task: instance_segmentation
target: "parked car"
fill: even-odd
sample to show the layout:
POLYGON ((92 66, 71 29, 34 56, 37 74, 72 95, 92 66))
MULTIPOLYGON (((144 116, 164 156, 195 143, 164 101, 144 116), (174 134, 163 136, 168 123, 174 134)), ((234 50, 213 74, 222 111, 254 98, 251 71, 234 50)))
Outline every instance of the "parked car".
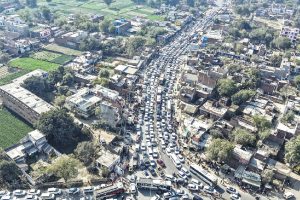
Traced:
POLYGON ((75 195, 73 194, 78 194, 80 191, 80 189, 78 188, 71 188, 67 190, 67 193, 70 194, 75 195))
POLYGON ((41 195, 41 199, 46 200, 51 200, 55 199, 55 195, 51 193, 47 192, 46 193, 42 193, 41 195))
POLYGON ((40 195, 41 193, 41 191, 39 190, 34 189, 30 189, 28 192, 28 194, 35 195, 40 195))
POLYGON ((158 159, 157 162, 161 167, 165 168, 166 166, 164 162, 162 161, 164 160, 158 159))
POLYGON ((241 200, 241 198, 236 194, 231 194, 230 197, 230 199, 235 200, 241 200))
POLYGON ((226 188, 226 192, 228 192, 230 194, 236 194, 237 192, 238 191, 234 188, 229 186, 229 187, 226 188))
POLYGON ((58 195, 62 193, 61 189, 55 188, 48 188, 48 192, 55 195, 58 195))
POLYGON ((18 190, 20 189, 13 191, 13 195, 17 197, 25 196, 26 194, 27 193, 23 190, 18 190))

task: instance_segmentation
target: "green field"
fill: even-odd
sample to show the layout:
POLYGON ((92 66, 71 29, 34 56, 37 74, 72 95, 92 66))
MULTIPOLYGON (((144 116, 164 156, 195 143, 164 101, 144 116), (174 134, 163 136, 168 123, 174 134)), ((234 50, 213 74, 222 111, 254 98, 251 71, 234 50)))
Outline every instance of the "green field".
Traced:
POLYGON ((4 85, 8 84, 13 80, 30 72, 30 70, 23 70, 25 69, 21 70, 17 72, 9 74, 4 77, 0 79, 0 85, 4 85))
POLYGON ((16 143, 21 139, 28 133, 33 130, 32 128, 21 120, 16 117, 6 109, 0 109, 0 147, 2 148, 6 148, 16 143))
POLYGON ((74 56, 78 56, 82 54, 82 52, 77 50, 72 49, 57 45, 58 44, 51 43, 53 44, 50 44, 44 47, 44 49, 55 52, 60 53, 67 55, 74 56))
POLYGON ((101 14, 108 18, 116 18, 123 17, 127 18, 137 16, 145 17, 151 20, 157 20, 161 21, 165 18, 163 16, 155 15, 154 13, 155 9, 144 5, 142 6, 138 6, 131 1, 133 0, 113 0, 112 5, 108 6, 101 0, 88 0, 84 1, 72 0, 54 0, 50 3, 47 3, 46 0, 38 0, 39 6, 46 5, 53 9, 58 10, 60 14, 66 15, 67 14, 76 14, 74 13, 82 14, 101 14))
POLYGON ((60 53, 55 53, 47 51, 41 51, 34 54, 30 56, 35 59, 47 61, 54 63, 63 65, 64 64, 67 62, 68 62, 73 59, 73 57, 68 55, 58 54, 60 53))
POLYGON ((18 59, 14 59, 9 62, 9 66, 14 67, 21 69, 32 71, 37 69, 41 69, 45 71, 53 71, 57 69, 60 65, 58 64, 52 63, 45 61, 35 59, 31 58, 16 58, 18 59))

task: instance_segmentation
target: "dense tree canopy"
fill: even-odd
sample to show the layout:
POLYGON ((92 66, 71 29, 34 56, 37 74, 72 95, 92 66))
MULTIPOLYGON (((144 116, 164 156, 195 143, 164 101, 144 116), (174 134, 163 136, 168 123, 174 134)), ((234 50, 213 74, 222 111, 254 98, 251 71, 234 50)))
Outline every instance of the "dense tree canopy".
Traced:
POLYGON ((292 165, 292 166, 299 165, 300 163, 300 136, 296 136, 298 137, 292 139, 286 143, 285 148, 285 158, 286 162, 292 165))
POLYGON ((240 105, 246 102, 251 97, 255 95, 255 91, 251 90, 241 90, 235 94, 231 97, 232 102, 236 105, 240 105))
POLYGON ((247 130, 243 129, 237 128, 232 132, 234 141, 239 144, 247 146, 254 146, 256 141, 256 139, 255 135, 250 133, 247 130))
POLYGON ((77 159, 78 159, 82 162, 87 165, 88 164, 92 161, 95 155, 96 151, 96 150, 92 142, 85 141, 78 144, 76 149, 75 149, 74 153, 77 159))
POLYGON ((218 139, 213 139, 212 142, 207 149, 206 152, 207 157, 212 160, 217 161, 224 161, 231 157, 234 147, 234 145, 229 141, 217 138, 218 139))
POLYGON ((217 90, 220 95, 223 96, 229 97, 235 93, 237 89, 237 87, 234 81, 230 79, 220 79, 218 82, 217 86, 217 90))
POLYGON ((51 89, 52 89, 47 80, 47 79, 40 77, 33 76, 26 79, 23 84, 23 87, 30 91, 36 95, 42 98, 46 99, 47 97, 47 93, 51 91, 51 89))
POLYGON ((263 131, 271 128, 272 125, 270 121, 269 121, 263 116, 259 115, 255 115, 254 117, 253 115, 253 120, 257 129, 260 131, 263 131))
POLYGON ((45 134, 49 142, 54 146, 59 149, 63 149, 67 147, 69 148, 75 145, 77 145, 77 143, 82 135, 81 130, 74 122, 72 117, 67 114, 66 110, 62 109, 54 109, 50 111, 42 114, 40 118, 36 124, 37 129, 38 129, 43 133, 45 134))
POLYGON ((58 177, 63 178, 66 182, 72 178, 73 178, 77 177, 78 173, 78 169, 80 166, 80 162, 77 160, 71 157, 66 155, 62 155, 55 159, 52 163, 47 169, 48 173, 52 173, 56 175, 58 177))

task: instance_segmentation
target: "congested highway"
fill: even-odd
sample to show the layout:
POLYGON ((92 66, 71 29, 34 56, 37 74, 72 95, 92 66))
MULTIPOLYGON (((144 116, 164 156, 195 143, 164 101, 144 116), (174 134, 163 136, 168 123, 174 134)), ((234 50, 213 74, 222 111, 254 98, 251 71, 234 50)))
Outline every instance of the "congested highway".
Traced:
MULTIPOLYGON (((181 34, 175 37, 173 41, 161 49, 158 58, 153 60, 145 70, 143 79, 142 92, 142 99, 143 103, 138 114, 138 134, 141 138, 141 143, 136 146, 135 150, 138 152, 140 160, 139 169, 136 174, 139 177, 159 177, 166 180, 170 180, 177 185, 184 185, 181 190, 177 190, 177 195, 179 195, 184 199, 190 199, 192 191, 198 191, 203 185, 200 181, 192 177, 186 162, 185 158, 182 154, 182 149, 178 143, 179 136, 176 128, 174 116, 175 102, 175 94, 174 90, 181 66, 184 64, 185 60, 183 56, 189 45, 189 40, 193 33, 201 31, 209 25, 213 16, 218 12, 217 8, 209 11, 203 19, 196 22, 192 22, 181 34)), ((204 187, 209 193, 212 189, 208 187, 204 187)), ((163 195, 172 197, 173 193, 163 195)))

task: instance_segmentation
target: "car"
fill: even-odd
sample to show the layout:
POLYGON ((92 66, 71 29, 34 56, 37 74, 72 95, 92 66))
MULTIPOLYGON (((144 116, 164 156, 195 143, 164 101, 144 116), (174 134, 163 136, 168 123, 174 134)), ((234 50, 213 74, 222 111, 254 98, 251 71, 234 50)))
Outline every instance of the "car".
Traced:
POLYGON ((161 167, 165 168, 166 166, 164 162, 162 161, 164 160, 158 159, 157 162, 161 167))
POLYGON ((167 192, 163 193, 163 198, 166 199, 170 198, 172 195, 172 193, 170 192, 167 192))
POLYGON ((20 189, 13 191, 13 195, 17 197, 25 196, 26 195, 26 191, 22 190, 18 190, 20 189))
POLYGON ((9 192, 3 190, 1 191, 0 192, 0 197, 1 197, 8 194, 9 192))
POLYGON ((197 191, 199 190, 199 186, 194 184, 190 184, 192 183, 188 184, 188 186, 187 186, 189 190, 196 191, 197 191))
POLYGON ((291 199, 295 197, 295 195, 294 194, 290 192, 285 192, 287 193, 283 193, 285 194, 283 195, 285 199, 291 199))
POLYGON ((28 194, 35 195, 40 195, 41 193, 41 191, 36 189, 30 189, 28 192, 28 194))
POLYGON ((48 188, 48 190, 47 191, 52 194, 57 195, 61 194, 62 193, 61 189, 55 188, 48 188))
POLYGON ((36 200, 39 198, 37 196, 30 194, 29 194, 24 198, 27 200, 36 200))
POLYGON ((94 192, 94 188, 90 186, 85 187, 83 189, 83 193, 85 194, 89 194, 94 192))
POLYGON ((188 194, 184 194, 181 198, 181 200, 189 200, 190 198, 188 194))
POLYGON ((202 197, 198 194, 193 193, 193 200, 203 200, 203 198, 200 198, 202 197))
POLYGON ((51 193, 47 192, 46 193, 42 193, 41 195, 41 199, 46 200, 50 200, 55 199, 55 195, 51 193))
POLYGON ((157 176, 157 175, 156 171, 152 168, 149 168, 149 170, 152 176, 157 176))
MULTIPOLYGON (((185 162, 185 158, 180 154, 177 155, 177 156, 180 162, 183 163, 185 162)), ((176 152, 175 153, 176 155, 176 152)))
POLYGON ((235 200, 241 200, 241 198, 236 194, 231 194, 230 197, 230 199, 235 200))
POLYGON ((77 194, 81 191, 80 190, 79 188, 69 188, 71 189, 67 189, 67 193, 72 195, 77 194))
POLYGON ((149 174, 147 170, 144 170, 144 175, 147 177, 149 177, 149 174))
POLYGON ((226 192, 230 194, 236 194, 237 192, 238 191, 234 188, 229 186, 226 188, 226 192))
POLYGON ((180 189, 179 189, 175 190, 175 191, 178 197, 179 196, 183 196, 185 194, 184 190, 180 189))
POLYGON ((3 196, 2 195, 1 200, 10 200, 11 199, 10 195, 7 194, 3 196))
POLYGON ((213 188, 209 186, 204 186, 203 189, 203 191, 209 194, 213 194, 215 192, 213 188))
POLYGON ((136 191, 136 184, 134 183, 130 183, 130 189, 131 193, 134 193, 132 194, 136 193, 137 189, 136 191))

